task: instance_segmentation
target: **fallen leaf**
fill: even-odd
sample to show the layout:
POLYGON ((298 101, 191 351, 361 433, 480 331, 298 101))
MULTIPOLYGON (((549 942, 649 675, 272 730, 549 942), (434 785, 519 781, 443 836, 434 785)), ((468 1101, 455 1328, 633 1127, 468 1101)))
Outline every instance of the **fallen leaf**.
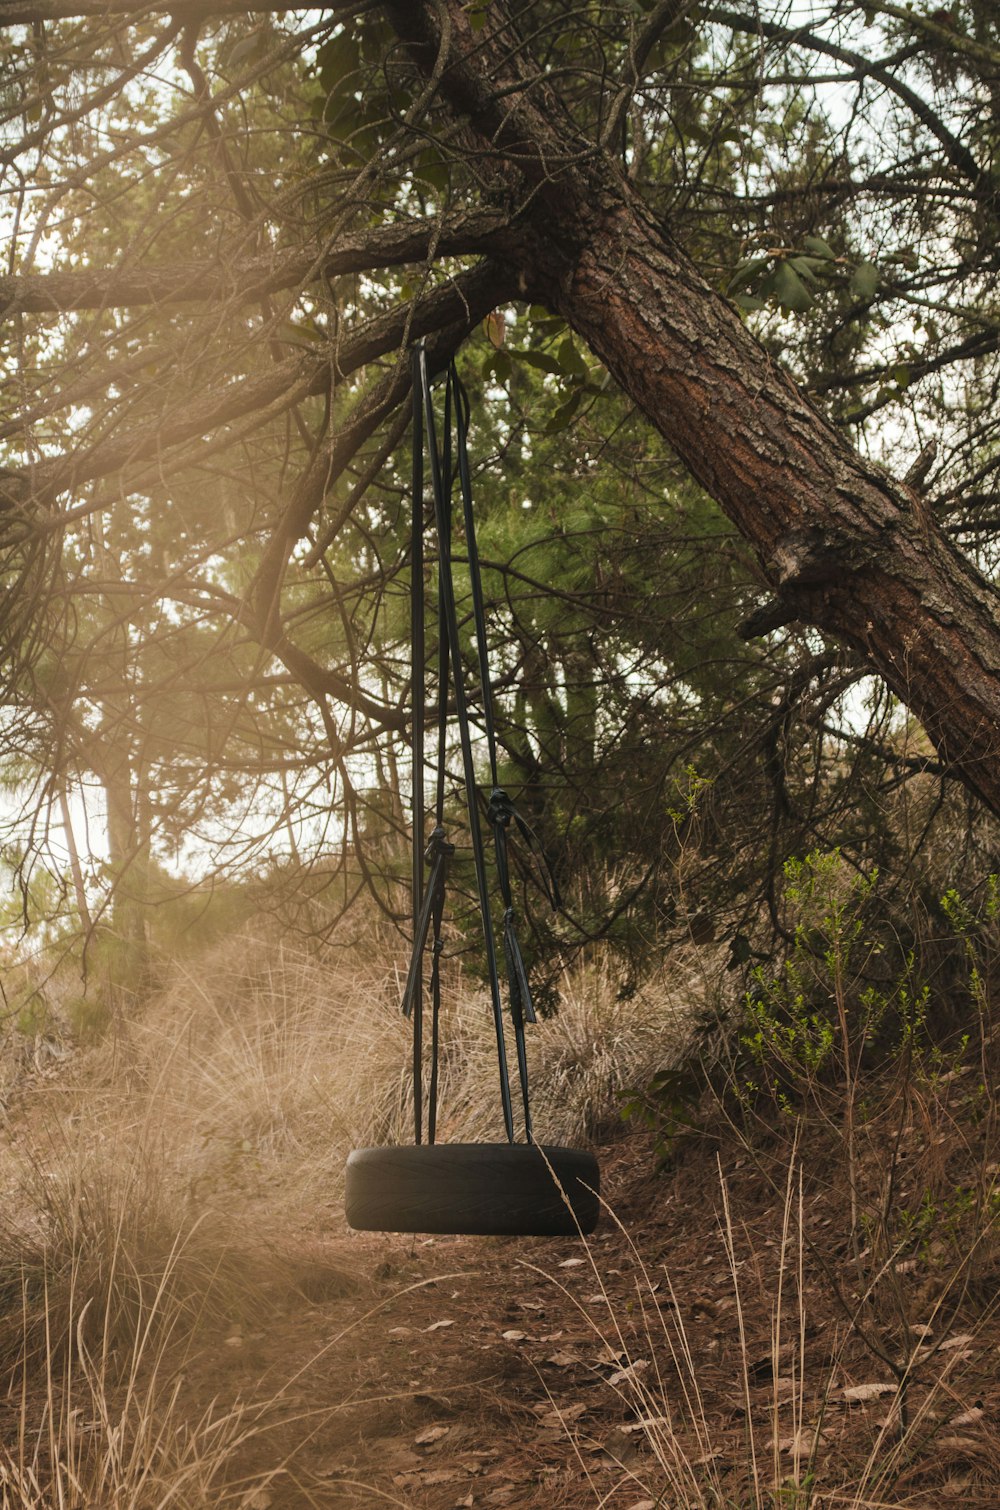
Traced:
MULTIPOLYGON (((801 1457, 807 1457, 811 1454, 816 1443, 825 1441, 825 1433, 820 1433, 818 1439, 812 1430, 802 1429, 792 1435, 778 1440, 777 1445, 779 1452, 783 1454, 791 1454, 801 1457)), ((775 1445, 773 1438, 766 1444, 769 1449, 775 1445)))
POLYGON ((565 1269, 579 1266, 583 1264, 584 1260, 579 1257, 573 1257, 561 1262, 558 1267, 565 1269))
POLYGON ((888 1393, 895 1393, 897 1388, 895 1384, 883 1382, 873 1382, 871 1383, 845 1387, 843 1391, 844 1400, 850 1402, 864 1402, 888 1393))
POLYGON ((454 1469, 440 1469, 420 1474, 420 1484, 429 1485, 442 1484, 457 1481, 464 1477, 462 1470, 454 1469))
POLYGON ((528 1340, 527 1334, 522 1331, 512 1329, 504 1331, 501 1335, 504 1341, 516 1342, 528 1340))
POLYGON ((539 1407, 545 1414, 540 1414, 538 1426, 549 1429, 558 1429, 574 1422, 590 1408, 586 1402, 580 1402, 560 1408, 539 1407))
POLYGON ((414 1438, 415 1445, 428 1445, 437 1441, 447 1435, 451 1428, 446 1425, 431 1425, 414 1438))
POLYGON ((240 1510, 268 1510, 274 1503, 272 1494, 266 1488, 259 1488, 247 1494, 240 1503, 240 1510))
POLYGON ((387 1335, 392 1336, 407 1336, 414 1335, 414 1329, 407 1326, 397 1326, 389 1329, 387 1335))
POLYGON ((544 1360, 544 1361, 556 1367, 565 1368, 581 1363, 582 1359, 577 1354, 567 1351, 561 1351, 544 1360))
POLYGON ((950 1424, 953 1426, 968 1426, 976 1424, 982 1420, 984 1415, 984 1410, 980 1407, 974 1407, 953 1418, 950 1424))
POLYGON ((456 1324, 453 1319, 443 1319, 435 1322, 423 1329, 426 1332, 433 1332, 437 1330, 450 1327, 456 1324))
POLYGON ((488 1470, 488 1477, 492 1479, 502 1479, 508 1484, 534 1482, 536 1476, 534 1468, 523 1463, 513 1460, 509 1460, 502 1464, 498 1464, 488 1470))
POLYGON ((649 1367, 649 1360, 639 1359, 611 1375, 608 1382, 613 1386, 626 1382, 632 1382, 638 1374, 649 1367))
POLYGON ((617 1429, 620 1433, 627 1435, 645 1431, 658 1426, 670 1426, 670 1419, 665 1416, 647 1416, 630 1423, 619 1425, 617 1429))
POLYGON ((960 1335, 948 1338, 940 1344, 940 1350, 945 1351, 961 1347, 965 1347, 974 1342, 974 1337, 970 1334, 960 1334, 960 1335))

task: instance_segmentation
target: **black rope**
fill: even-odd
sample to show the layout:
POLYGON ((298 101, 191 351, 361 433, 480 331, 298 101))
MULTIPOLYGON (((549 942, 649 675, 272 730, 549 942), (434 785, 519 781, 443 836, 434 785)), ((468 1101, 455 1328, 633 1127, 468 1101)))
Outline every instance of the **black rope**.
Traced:
POLYGON ((509 870, 507 830, 515 809, 499 783, 497 752, 481 570, 476 536, 468 453, 469 399, 453 362, 448 373, 448 393, 454 395, 459 480, 462 500, 473 607, 484 728, 486 735, 492 787, 487 813, 492 828, 499 884, 504 908, 502 935, 508 986, 508 1002, 513 1027, 527 1141, 532 1142, 527 1061, 524 1024, 536 1022, 527 971, 516 934, 515 917, 509 870))
POLYGON ((462 498, 482 708, 492 788, 486 814, 493 835, 498 878, 503 906, 502 940, 527 1142, 533 1139, 524 1025, 536 1021, 527 968, 518 942, 510 876, 508 832, 512 824, 539 858, 545 892, 554 907, 560 906, 557 884, 541 845, 500 784, 482 580, 476 537, 468 449, 470 402, 452 361, 445 384, 443 438, 439 445, 425 350, 421 342, 413 352, 413 522, 411 623, 413 711, 413 949, 403 997, 403 1012, 413 1017, 414 1134, 419 1145, 423 1131, 423 957, 431 935, 431 1072, 428 1103, 428 1138, 434 1143, 437 1117, 441 937, 447 867, 455 848, 445 838, 444 815, 449 683, 453 681, 468 814, 497 1045, 503 1115, 508 1140, 513 1143, 514 1131, 497 955, 475 776, 470 716, 461 651, 452 557, 452 496, 456 470, 462 498), (438 758, 434 829, 424 849, 425 675, 426 670, 424 568, 424 444, 426 439, 438 549, 438 758), (431 871, 425 885, 424 865, 431 871))
POLYGON ((437 528, 440 569, 441 598, 439 613, 443 619, 449 641, 456 710, 464 773, 467 809, 474 860, 497 1045, 502 1107, 508 1141, 514 1141, 513 1119, 506 1056, 500 986, 482 835, 476 793, 475 772, 452 568, 450 495, 446 492, 437 439, 436 426, 425 353, 422 348, 418 354, 437 528))
POLYGON ((413 705, 412 764, 411 780, 413 821, 412 836, 411 882, 414 930, 410 969, 403 1001, 403 1012, 413 1013, 413 1079, 415 1144, 422 1143, 423 982, 422 965, 426 931, 420 937, 420 922, 423 910, 425 718, 425 688, 424 493, 422 427, 422 401, 417 354, 414 350, 411 366, 413 411, 411 598, 411 693, 413 705))

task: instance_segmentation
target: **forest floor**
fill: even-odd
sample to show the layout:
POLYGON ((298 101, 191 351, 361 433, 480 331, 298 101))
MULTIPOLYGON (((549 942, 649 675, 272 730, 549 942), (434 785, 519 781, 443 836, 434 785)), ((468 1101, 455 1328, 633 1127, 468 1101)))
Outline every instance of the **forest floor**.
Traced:
POLYGON ((905 1287, 913 1353, 902 1390, 882 1347, 898 1356, 903 1341, 891 1321, 880 1328, 870 1307, 857 1326, 856 1261, 835 1218, 827 1182, 788 1191, 744 1159, 725 1165, 711 1149, 693 1147, 671 1172, 656 1177, 647 1140, 633 1135, 601 1151, 605 1194, 614 1213, 590 1240, 418 1238, 348 1233, 333 1206, 283 1242, 288 1264, 284 1297, 266 1323, 199 1338, 184 1367, 192 1411, 222 1400, 265 1401, 268 1424, 240 1460, 240 1470, 264 1475, 243 1502, 251 1510, 391 1504, 436 1510, 497 1505, 672 1510, 676 1506, 879 1505, 996 1507, 1000 1502, 999 1323, 989 1274, 957 1293, 931 1255, 894 1265, 893 1285, 905 1287), (802 1214, 803 1244, 791 1230, 802 1214))
MULTIPOLYGON (((810 1510, 1000 1506, 1000 1128, 998 1034, 984 1015, 981 1038, 913 1063, 895 1055, 862 1085, 849 1126, 838 1081, 813 1080, 797 1103, 705 1095, 690 1114, 695 1124, 659 1168, 652 1134, 622 1122, 622 1091, 608 1092, 608 1056, 637 1041, 638 1007, 605 993, 603 1036, 570 1005, 537 1035, 539 1125, 549 1127, 575 1094, 585 1109, 603 1105, 602 1220, 591 1239, 409 1237, 350 1232, 341 1209, 345 1146, 387 1139, 371 1116, 402 1110, 397 993, 342 984, 339 997, 358 1013, 330 1013, 330 982, 310 960, 282 973, 242 942, 223 959, 215 998, 206 966, 191 975, 193 999, 150 1006, 115 1054, 107 1044, 20 1049, 0 1099, 0 1360, 0 1510, 321 1510, 386 1504, 432 1510, 502 1506, 579 1510, 810 1510), (370 1035, 347 1057, 331 1033, 353 1042, 359 1021, 370 1035)), ((675 1018, 660 1010, 629 1080, 640 1085, 676 1037, 675 1018)), ((461 1076, 496 1073, 490 1054, 462 1050, 461 1076)), ((458 1142, 488 1137, 474 1125, 449 1134, 458 1142)))

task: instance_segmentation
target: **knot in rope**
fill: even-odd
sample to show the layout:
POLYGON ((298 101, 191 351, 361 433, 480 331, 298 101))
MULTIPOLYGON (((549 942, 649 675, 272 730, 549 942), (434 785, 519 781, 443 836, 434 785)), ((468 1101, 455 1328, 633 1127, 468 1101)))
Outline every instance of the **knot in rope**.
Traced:
POLYGON ((450 858, 455 852, 455 845, 447 841, 444 828, 438 825, 431 832, 424 854, 424 861, 427 866, 433 867, 437 860, 450 858))
POLYGON ((504 789, 498 786, 494 786, 488 803, 487 814, 489 823, 507 828, 512 820, 516 815, 516 811, 510 797, 504 789))

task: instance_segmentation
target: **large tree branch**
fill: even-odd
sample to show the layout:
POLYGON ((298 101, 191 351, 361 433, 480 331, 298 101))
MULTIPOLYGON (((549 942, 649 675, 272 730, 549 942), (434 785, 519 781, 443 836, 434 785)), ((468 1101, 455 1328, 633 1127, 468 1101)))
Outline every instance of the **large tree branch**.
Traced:
MULTIPOLYGON (((534 190, 527 216, 536 238, 514 260, 526 293, 562 312, 755 548, 765 577, 801 618, 850 643, 919 717, 945 760, 993 809, 1000 813, 1000 596, 938 528, 921 498, 855 452, 765 352, 731 305, 707 284, 684 253, 672 244, 611 160, 583 156, 546 105, 547 87, 523 50, 501 0, 492 0, 485 30, 474 33, 459 0, 442 0, 449 8, 453 43, 441 90, 482 136, 509 149, 534 190)), ((437 51, 439 4, 395 2, 386 9, 419 61, 437 51)))
MULTIPOLYGON (((480 317, 509 295, 510 275, 503 276, 493 264, 485 261, 413 303, 393 308, 342 339, 321 356, 291 359, 254 378, 235 378, 214 393, 205 394, 121 435, 116 430, 84 451, 40 463, 33 471, 0 476, 0 508, 18 509, 28 531, 38 528, 37 510, 50 507, 58 497, 92 481, 156 458, 165 465, 173 463, 172 453, 199 437, 209 435, 249 415, 275 416, 308 396, 326 392, 333 377, 343 377, 420 337, 470 317, 480 317)), ((91 511, 88 504, 50 519, 54 528, 91 511)))
POLYGON ((503 245, 506 216, 481 211, 439 224, 407 221, 378 226, 367 232, 339 237, 334 247, 230 261, 221 253, 212 264, 194 263, 122 269, 71 270, 21 276, 0 276, 0 315, 19 313, 49 313, 155 305, 161 307, 183 304, 251 302, 275 293, 312 284, 319 280, 426 261, 432 255, 437 258, 481 253, 503 245))

